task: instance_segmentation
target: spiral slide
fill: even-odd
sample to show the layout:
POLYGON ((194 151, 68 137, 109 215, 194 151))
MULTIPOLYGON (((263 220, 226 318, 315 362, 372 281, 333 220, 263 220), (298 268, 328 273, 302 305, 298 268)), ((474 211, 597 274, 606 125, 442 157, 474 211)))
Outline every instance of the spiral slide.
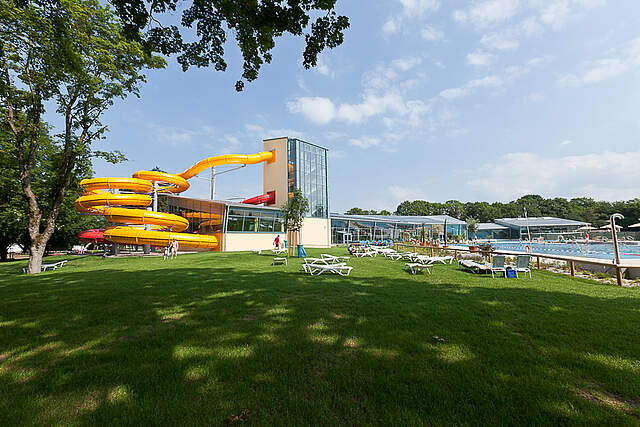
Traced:
POLYGON ((139 171, 133 174, 133 178, 96 178, 82 180, 80 184, 87 192, 75 201, 75 208, 80 212, 98 215, 104 215, 106 219, 119 225, 105 229, 104 238, 109 241, 115 243, 139 245, 166 246, 175 238, 181 246, 210 249, 218 248, 218 242, 216 236, 183 233, 189 226, 189 220, 177 215, 159 212, 154 212, 136 208, 149 206, 152 202, 153 182, 158 183, 158 193, 181 193, 190 187, 188 180, 207 168, 223 165, 239 164, 244 165, 275 161, 275 153, 270 150, 251 155, 226 155, 210 157, 199 162, 180 174, 171 174, 153 171, 139 171), (131 191, 131 193, 120 194, 109 192, 114 189, 131 191), (151 230, 146 230, 145 225, 150 225, 151 230))

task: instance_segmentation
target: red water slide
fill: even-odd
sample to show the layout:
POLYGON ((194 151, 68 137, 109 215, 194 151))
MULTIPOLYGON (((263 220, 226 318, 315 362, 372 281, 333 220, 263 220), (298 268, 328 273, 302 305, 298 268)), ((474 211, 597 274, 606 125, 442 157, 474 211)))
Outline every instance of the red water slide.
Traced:
POLYGON ((253 197, 242 201, 242 203, 247 204, 251 204, 255 205, 262 204, 271 205, 275 203, 275 191, 270 191, 265 194, 253 197))

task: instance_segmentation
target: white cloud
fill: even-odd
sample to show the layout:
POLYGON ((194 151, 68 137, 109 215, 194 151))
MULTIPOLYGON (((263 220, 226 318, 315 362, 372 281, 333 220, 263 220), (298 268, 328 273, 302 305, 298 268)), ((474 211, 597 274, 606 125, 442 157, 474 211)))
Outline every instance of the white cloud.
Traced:
POLYGON ((467 85, 468 88, 480 88, 497 87, 503 85, 504 81, 500 77, 492 75, 493 76, 487 76, 481 79, 475 79, 468 82, 467 85))
POLYGON ((331 159, 342 159, 346 156, 344 151, 340 150, 329 150, 328 153, 328 157, 331 159))
POLYGON ((420 16, 429 11, 434 11, 438 9, 440 5, 439 0, 398 0, 402 5, 404 14, 410 17, 420 16))
POLYGON ((290 112, 303 115, 306 118, 316 124, 326 124, 332 121, 336 115, 336 109, 332 101, 325 97, 299 97, 292 101, 287 102, 287 106, 290 112))
POLYGON ((318 60, 316 67, 314 67, 314 70, 320 74, 326 76, 332 76, 334 75, 334 71, 332 69, 322 57, 319 57, 318 60))
POLYGON ((406 111, 406 106, 401 96, 396 93, 388 93, 380 96, 373 94, 365 94, 362 102, 357 104, 341 104, 338 109, 337 114, 337 118, 344 120, 350 123, 359 123, 373 116, 383 114, 390 111, 397 114, 401 114, 406 111))
POLYGON ((622 74, 627 70, 627 66, 622 60, 612 58, 610 59, 604 59, 588 62, 586 65, 586 70, 580 75, 570 74, 563 76, 557 81, 560 86, 572 86, 586 84, 595 84, 618 76, 622 74))
POLYGON ((359 148, 366 149, 376 146, 380 145, 381 141, 377 138, 364 136, 362 137, 349 139, 348 144, 359 148))
POLYGON ((392 185, 387 187, 387 191, 393 200, 397 202, 408 200, 423 200, 427 199, 426 194, 423 189, 416 187, 410 187, 398 185, 392 185))
POLYGON ((486 0, 473 2, 467 9, 454 11, 453 16, 454 20, 461 23, 471 23, 481 28, 491 26, 502 23, 514 16, 520 10, 521 4, 519 0, 486 0))
POLYGON ((211 140, 219 136, 217 131, 214 126, 205 125, 194 128, 182 128, 151 123, 147 125, 154 136, 154 140, 174 146, 183 146, 181 145, 197 142, 206 143, 210 143, 211 140))
POLYGON ((451 100, 451 99, 455 99, 460 98, 467 95, 468 91, 464 88, 449 88, 451 89, 446 89, 440 92, 439 95, 443 98, 451 100))
POLYGON ((538 21, 535 17, 528 17, 522 21, 516 29, 518 33, 528 37, 540 36, 544 32, 544 28, 538 21))
POLYGON ((392 60, 391 65, 401 71, 407 71, 415 66, 420 64, 422 60, 418 57, 411 57, 407 58, 392 60))
POLYGON ((519 47, 519 42, 517 39, 510 37, 506 34, 502 33, 492 33, 488 34, 485 34, 479 42, 488 48, 498 50, 511 50, 515 49, 519 47))
POLYGON ((394 60, 384 66, 379 66, 363 75, 363 89, 360 102, 351 103, 347 102, 338 103, 324 97, 299 97, 287 103, 289 111, 295 114, 300 114, 309 120, 317 124, 327 124, 333 121, 342 121, 351 124, 362 123, 375 116, 382 116, 380 121, 388 127, 400 126, 419 127, 424 120, 424 116, 430 112, 430 106, 422 100, 405 99, 405 95, 427 77, 422 75, 421 79, 413 78, 401 78, 407 73, 417 67, 423 60, 419 57, 407 57, 394 60))
POLYGON ((490 54, 486 52, 481 51, 478 51, 467 54, 466 59, 467 64, 477 67, 486 67, 490 65, 494 57, 490 54))
POLYGON ((401 21, 399 18, 395 17, 389 17, 385 22, 383 26, 383 31, 386 35, 390 35, 394 34, 398 32, 400 28, 401 21))
POLYGON ((428 26, 427 26, 423 28, 422 29, 420 33, 421 37, 425 40, 432 41, 436 41, 441 40, 444 38, 444 34, 441 30, 434 27, 428 26))
POLYGON ((604 152, 599 153, 553 158, 531 153, 511 153, 503 156, 495 162, 487 163, 469 173, 474 177, 466 183, 474 189, 479 198, 496 198, 502 200, 512 200, 524 194, 539 194, 543 196, 553 196, 576 197, 585 196, 603 200, 620 200, 638 197, 637 183, 640 179, 640 169, 636 167, 640 160, 640 152, 627 152, 623 153, 604 152))
POLYGON ((565 146, 569 145, 573 143, 573 141, 569 140, 565 140, 560 143, 561 146, 565 146))
POLYGON ((404 25, 404 21, 407 20, 419 18, 428 12, 437 10, 440 5, 440 0, 396 0, 402 5, 402 12, 400 15, 388 17, 382 28, 385 35, 389 36, 398 33, 404 25))

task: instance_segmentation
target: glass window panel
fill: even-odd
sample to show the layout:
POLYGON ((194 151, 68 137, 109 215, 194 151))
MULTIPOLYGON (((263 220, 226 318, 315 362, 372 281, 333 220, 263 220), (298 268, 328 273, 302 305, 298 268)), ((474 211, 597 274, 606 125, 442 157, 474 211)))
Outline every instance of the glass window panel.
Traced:
POLYGON ((257 228, 257 218, 254 216, 245 216, 244 221, 243 231, 246 232, 256 232, 257 228))
POLYGON ((230 231, 242 231, 243 229, 243 217, 241 216, 235 216, 229 215, 227 225, 227 230, 230 231))
POLYGON ((263 217, 261 216, 258 223, 258 231, 261 232, 273 232, 274 230, 274 218, 270 216, 268 217, 263 217))

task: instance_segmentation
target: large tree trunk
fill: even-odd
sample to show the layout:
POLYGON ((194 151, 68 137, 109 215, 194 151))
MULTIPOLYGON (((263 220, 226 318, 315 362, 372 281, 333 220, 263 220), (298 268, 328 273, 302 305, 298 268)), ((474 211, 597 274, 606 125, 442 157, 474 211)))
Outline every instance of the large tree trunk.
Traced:
POLYGON ((33 274, 41 272, 42 260, 46 247, 46 241, 43 241, 43 239, 37 239, 31 243, 30 247, 30 251, 29 262, 27 270, 27 274, 33 274))
POLYGON ((0 261, 3 262, 7 261, 8 255, 8 245, 3 242, 1 243, 0 244, 0 261))

